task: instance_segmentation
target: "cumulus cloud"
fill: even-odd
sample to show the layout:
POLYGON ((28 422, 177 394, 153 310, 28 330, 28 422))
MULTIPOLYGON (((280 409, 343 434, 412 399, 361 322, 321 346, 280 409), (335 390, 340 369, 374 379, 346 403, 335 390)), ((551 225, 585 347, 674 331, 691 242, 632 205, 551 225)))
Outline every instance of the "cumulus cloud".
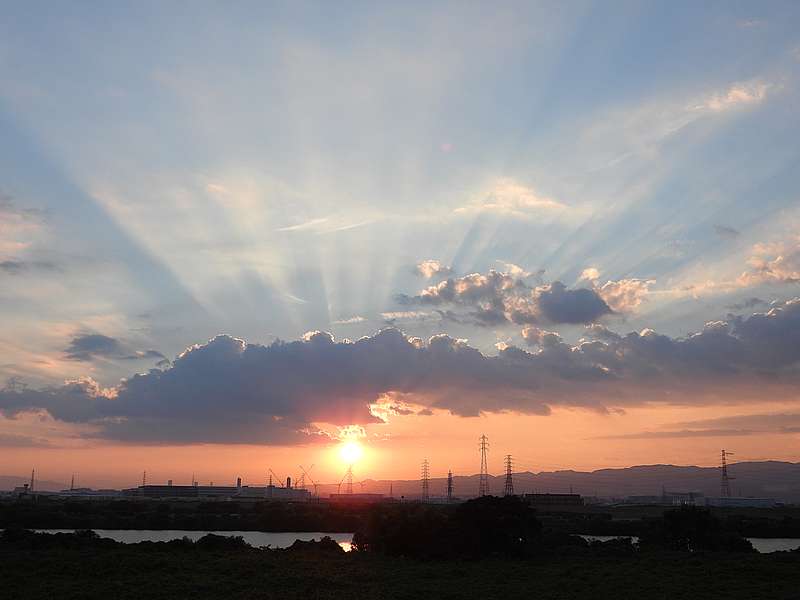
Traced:
MULTIPOLYGON (((546 347, 547 345, 553 346, 562 342, 562 339, 557 332, 551 332, 543 330, 535 326, 527 326, 520 332, 527 345, 532 346, 546 347)), ((502 349, 505 349, 509 346, 506 344, 502 349)))
MULTIPOLYGON (((683 338, 671 338, 648 329, 621 336, 590 328, 596 335, 573 346, 546 332, 529 330, 529 338, 538 340, 536 352, 505 345, 496 356, 486 356, 463 341, 441 334, 424 341, 390 328, 352 342, 336 342, 328 332, 312 332, 299 341, 258 345, 224 335, 185 350, 169 368, 132 376, 105 390, 89 378, 43 389, 8 387, 0 393, 0 410, 8 417, 27 411, 44 410, 60 421, 91 424, 101 438, 151 443, 238 442, 270 444, 301 444, 330 439, 321 425, 363 425, 379 420, 369 408, 389 393, 425 411, 438 409, 464 416, 500 411, 547 415, 552 405, 581 406, 599 410, 644 402, 706 403, 775 400, 796 401, 800 374, 800 299, 774 305, 768 312, 708 323, 703 330, 683 338)), ((711 427, 707 429, 751 429, 743 423, 711 427)))
POLYGON ((598 296, 603 299, 608 306, 615 312, 624 313, 635 311, 647 297, 650 292, 650 286, 654 285, 656 280, 648 279, 627 278, 615 281, 608 281, 602 285, 595 285, 595 290, 598 296))
POLYGON ((567 209, 566 205, 554 199, 537 193, 534 189, 507 178, 503 178, 498 180, 477 200, 465 206, 458 208, 454 211, 458 213, 481 212, 488 212, 523 218, 538 215, 563 211, 567 209))
POLYGON ((749 286, 770 283, 800 283, 800 238, 791 241, 782 243, 756 244, 753 248, 753 254, 748 261, 750 269, 742 273, 737 281, 740 286, 749 286))
POLYGON ((415 272, 427 279, 430 279, 436 276, 443 276, 451 274, 453 271, 451 267, 444 265, 438 260, 429 259, 421 262, 416 265, 415 272))
POLYGON ((406 304, 469 306, 472 310, 470 315, 476 323, 486 325, 498 325, 506 323, 531 324, 542 322, 561 323, 590 323, 613 311, 594 289, 570 289, 560 282, 535 286, 528 285, 524 279, 509 273, 491 270, 485 274, 475 273, 457 278, 451 278, 423 290, 416 296, 398 296, 397 301, 406 304))
POLYGON ((99 334, 82 334, 73 337, 68 346, 64 351, 65 358, 69 360, 88 362, 98 358, 127 360, 150 359, 155 359, 162 363, 169 362, 161 352, 152 349, 144 350, 131 350, 128 345, 115 338, 99 334))

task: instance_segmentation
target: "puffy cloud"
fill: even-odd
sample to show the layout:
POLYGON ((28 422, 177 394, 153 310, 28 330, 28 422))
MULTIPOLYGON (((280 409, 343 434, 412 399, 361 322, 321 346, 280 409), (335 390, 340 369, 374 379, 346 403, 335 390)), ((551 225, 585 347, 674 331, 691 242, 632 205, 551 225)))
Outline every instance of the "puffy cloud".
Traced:
POLYGON ((115 338, 99 334, 81 334, 73 338, 65 351, 65 358, 69 360, 88 362, 98 358, 129 360, 148 359, 156 359, 161 362, 168 361, 162 353, 152 349, 144 350, 131 350, 128 345, 115 338))
POLYGON ((417 296, 399 296, 398 300, 404 304, 455 305, 467 306, 475 309, 470 315, 478 324, 497 325, 505 323, 532 324, 542 321, 556 323, 590 323, 605 315, 610 314, 612 310, 596 291, 591 289, 569 289, 560 282, 531 287, 522 279, 508 273, 491 270, 486 274, 476 273, 457 278, 451 278, 422 290, 417 296))
POLYGON ((786 243, 756 244, 753 249, 753 254, 748 262, 751 268, 740 275, 737 281, 739 285, 744 286, 758 285, 768 283, 800 283, 800 239, 796 239, 786 243))
POLYGON ((498 179, 478 200, 463 207, 457 208, 455 212, 489 212, 524 218, 544 213, 560 212, 568 209, 566 205, 552 198, 540 195, 533 189, 508 178, 498 179))
POLYGON ((428 279, 430 279, 436 276, 443 276, 451 274, 453 272, 451 267, 444 265, 439 260, 428 259, 417 264, 415 269, 416 273, 428 279))
POLYGON ((595 290, 598 296, 603 299, 608 306, 615 312, 622 313, 631 312, 637 309, 647 297, 650 291, 650 286, 654 284, 656 280, 648 279, 643 279, 629 278, 616 281, 607 281, 604 285, 595 285, 595 290))
MULTIPOLYGON (((552 346, 562 342, 562 339, 558 333, 546 331, 534 326, 526 326, 521 332, 522 337, 529 346, 534 346, 545 347, 549 345, 552 346)), ((507 344, 503 349, 508 348, 507 344)))
MULTIPOLYGON (((570 345, 551 333, 528 329, 528 338, 538 340, 536 352, 504 345, 496 356, 486 356, 463 341, 442 334, 423 341, 390 328, 353 342, 337 342, 326 332, 312 332, 299 341, 262 346, 224 335, 185 350, 168 369, 155 370, 123 380, 114 389, 104 389, 88 378, 45 389, 9 387, 0 392, 0 412, 12 416, 25 411, 45 410, 60 421, 91 424, 102 438, 154 443, 237 442, 272 444, 298 444, 330 439, 316 424, 362 425, 377 421, 370 407, 389 395, 427 411, 439 409, 466 416, 495 411, 511 411, 547 415, 551 405, 583 406, 599 410, 644 402, 704 403, 775 400, 796 401, 800 374, 800 303, 800 299, 774 305, 768 312, 709 323, 703 330, 683 338, 671 338, 648 329, 619 336, 594 326, 589 329, 595 339, 570 345)), ((710 429, 749 429, 727 425, 710 429)))

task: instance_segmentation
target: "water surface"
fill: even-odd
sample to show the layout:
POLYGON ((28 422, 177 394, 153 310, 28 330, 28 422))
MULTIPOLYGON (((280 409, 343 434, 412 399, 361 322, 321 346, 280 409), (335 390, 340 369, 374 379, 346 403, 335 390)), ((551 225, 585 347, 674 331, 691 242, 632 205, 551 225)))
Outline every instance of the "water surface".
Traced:
MULTIPOLYGON (((307 541, 320 539, 327 536, 334 540, 348 552, 351 548, 353 533, 292 532, 226 531, 151 530, 123 530, 93 529, 100 537, 113 539, 118 542, 129 544, 145 541, 158 542, 164 542, 186 538, 196 541, 208 534, 212 534, 229 537, 241 536, 245 542, 254 547, 286 548, 292 545, 295 540, 307 541)), ((36 532, 51 533, 73 533, 75 529, 37 529, 36 532)))

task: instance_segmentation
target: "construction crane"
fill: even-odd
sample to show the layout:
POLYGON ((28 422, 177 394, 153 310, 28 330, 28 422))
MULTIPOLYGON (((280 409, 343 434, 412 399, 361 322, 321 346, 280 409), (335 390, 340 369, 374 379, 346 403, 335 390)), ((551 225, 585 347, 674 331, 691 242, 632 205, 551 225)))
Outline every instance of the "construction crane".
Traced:
POLYGON ((280 487, 285 487, 284 480, 276 474, 275 473, 270 467, 269 469, 269 473, 277 480, 279 488, 280 487))
POLYGON ((305 469, 302 465, 298 465, 303 473, 302 478, 304 484, 305 478, 306 476, 314 487, 314 496, 318 498, 318 485, 313 479, 310 474, 310 471, 313 469, 314 465, 313 463, 309 469, 305 469))

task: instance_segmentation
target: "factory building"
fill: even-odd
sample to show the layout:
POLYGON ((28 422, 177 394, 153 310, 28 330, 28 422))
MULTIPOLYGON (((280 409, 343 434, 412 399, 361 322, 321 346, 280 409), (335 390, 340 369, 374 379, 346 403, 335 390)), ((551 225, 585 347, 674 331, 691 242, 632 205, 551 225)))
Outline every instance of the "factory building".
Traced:
POLYGON ((192 485, 143 485, 123 491, 123 495, 144 498, 206 499, 238 499, 288 501, 308 501, 311 497, 309 490, 287 487, 280 487, 272 485, 264 486, 249 486, 241 484, 240 478, 235 486, 204 486, 196 484, 192 485))
POLYGON ((707 497, 705 500, 705 506, 716 507, 741 508, 747 507, 766 508, 773 508, 778 504, 776 500, 771 498, 756 498, 734 497, 707 497))

